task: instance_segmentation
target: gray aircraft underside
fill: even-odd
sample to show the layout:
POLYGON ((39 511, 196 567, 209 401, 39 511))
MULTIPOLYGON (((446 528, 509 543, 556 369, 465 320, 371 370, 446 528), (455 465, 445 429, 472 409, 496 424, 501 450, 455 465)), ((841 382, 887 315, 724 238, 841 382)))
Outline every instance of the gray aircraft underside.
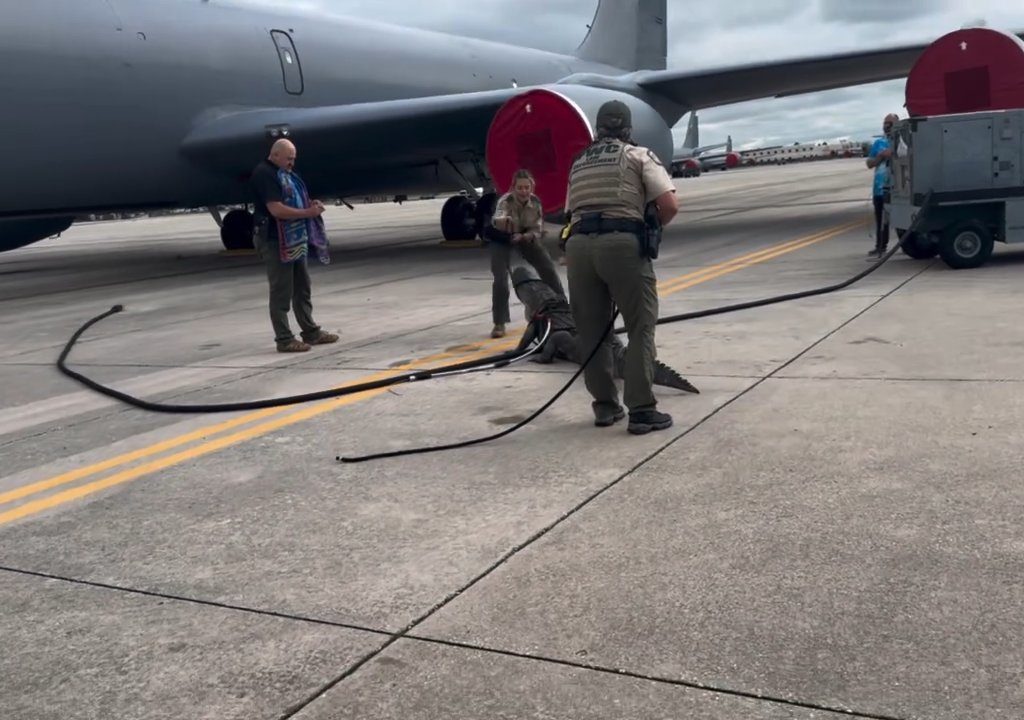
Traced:
POLYGON ((283 10, 272 12, 218 0, 37 0, 7 9, 0 27, 0 90, 3 98, 3 155, 7 161, 0 190, 0 251, 48 236, 85 212, 211 206, 248 202, 247 176, 283 127, 298 146, 297 166, 317 197, 453 192, 492 184, 484 151, 492 120, 507 100, 540 85, 558 92, 592 123, 598 105, 616 96, 633 106, 637 140, 653 148, 667 166, 673 157, 670 128, 689 110, 753 99, 815 91, 905 76, 924 46, 902 47, 842 55, 692 72, 665 69, 666 0, 622 0, 600 3, 589 34, 573 56, 335 16, 283 10))

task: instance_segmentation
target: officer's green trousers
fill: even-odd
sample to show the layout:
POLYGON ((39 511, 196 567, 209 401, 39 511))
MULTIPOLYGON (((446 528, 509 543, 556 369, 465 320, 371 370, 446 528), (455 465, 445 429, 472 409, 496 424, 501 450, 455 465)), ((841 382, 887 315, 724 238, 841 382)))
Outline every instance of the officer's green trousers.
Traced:
POLYGON ((601 349, 584 370, 585 385, 594 399, 595 411, 598 406, 617 407, 618 395, 613 376, 613 353, 608 336, 601 335, 608 326, 614 306, 618 307, 628 333, 624 378, 624 402, 630 412, 654 409, 657 403, 652 390, 655 357, 655 329, 658 313, 658 299, 655 274, 650 258, 640 257, 638 240, 633 234, 609 233, 598 235, 573 235, 566 243, 568 281, 571 307, 577 326, 580 360, 584 362, 599 341, 604 340, 601 349))

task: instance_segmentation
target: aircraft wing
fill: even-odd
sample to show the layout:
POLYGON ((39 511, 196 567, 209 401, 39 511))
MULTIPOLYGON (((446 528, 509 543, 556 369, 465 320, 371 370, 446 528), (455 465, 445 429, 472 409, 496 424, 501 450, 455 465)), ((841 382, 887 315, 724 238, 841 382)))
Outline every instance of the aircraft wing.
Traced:
POLYGON ((692 110, 770 97, 782 97, 906 77, 917 59, 929 45, 917 45, 805 58, 695 71, 649 71, 636 73, 632 78, 643 89, 664 97, 692 110))
POLYGON ((369 103, 314 107, 224 108, 199 119, 181 145, 182 152, 196 162, 215 167, 220 171, 243 173, 251 168, 254 159, 265 155, 268 142, 285 134, 294 140, 303 156, 317 159, 318 164, 336 161, 338 170, 369 164, 411 165, 434 161, 441 157, 456 158, 467 152, 482 153, 488 129, 494 114, 504 102, 522 91, 512 87, 500 90, 369 103))

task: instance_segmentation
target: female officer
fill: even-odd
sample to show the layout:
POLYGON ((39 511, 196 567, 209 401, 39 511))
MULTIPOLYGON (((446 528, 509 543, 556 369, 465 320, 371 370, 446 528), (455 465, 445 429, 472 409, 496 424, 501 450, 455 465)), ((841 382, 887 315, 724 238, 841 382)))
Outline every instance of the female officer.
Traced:
POLYGON ((540 241, 544 236, 542 203, 534 193, 536 181, 527 169, 520 169, 514 174, 512 189, 498 200, 492 222, 493 227, 508 236, 491 235, 492 307, 493 328, 490 337, 497 338, 505 336, 505 324, 510 322, 509 305, 509 281, 513 251, 517 251, 522 258, 536 269, 538 276, 564 299, 565 293, 554 262, 540 241))

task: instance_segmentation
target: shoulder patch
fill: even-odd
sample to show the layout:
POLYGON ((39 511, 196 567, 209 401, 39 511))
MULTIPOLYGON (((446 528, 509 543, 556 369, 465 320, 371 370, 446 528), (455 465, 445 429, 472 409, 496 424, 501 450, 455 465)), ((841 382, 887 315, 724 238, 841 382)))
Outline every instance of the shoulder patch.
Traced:
POLYGON ((660 167, 664 167, 659 158, 654 154, 652 150, 646 148, 646 153, 648 158, 660 167))

